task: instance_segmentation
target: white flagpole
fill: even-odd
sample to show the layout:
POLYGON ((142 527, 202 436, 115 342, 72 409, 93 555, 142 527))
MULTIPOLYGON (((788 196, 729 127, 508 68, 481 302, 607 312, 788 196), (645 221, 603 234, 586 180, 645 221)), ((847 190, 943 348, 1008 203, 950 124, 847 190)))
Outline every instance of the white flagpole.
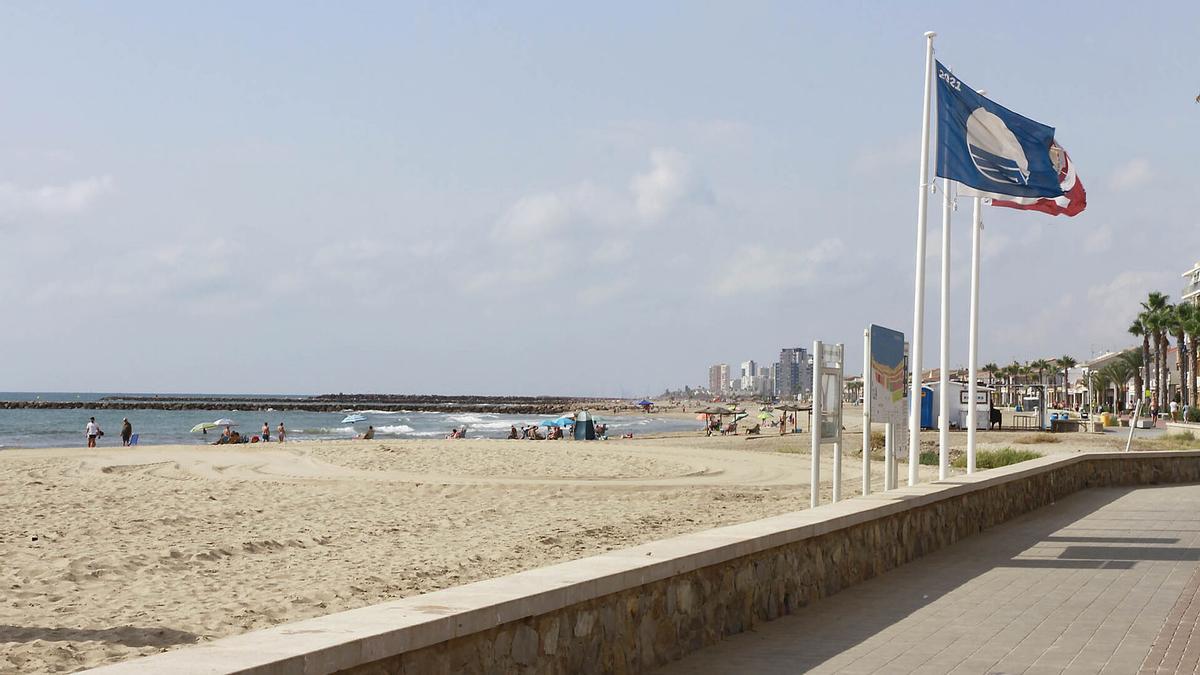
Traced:
POLYGON ((976 453, 978 353, 979 285, 980 265, 981 212, 982 198, 976 195, 973 199, 972 220, 971 278, 970 286, 971 298, 970 302, 968 375, 969 379, 968 390, 969 403, 967 427, 967 474, 974 474, 976 466, 976 453))
POLYGON ((948 477, 949 461, 950 394, 949 389, 949 308, 951 229, 952 204, 950 195, 951 181, 944 178, 942 204, 943 208, 941 270, 941 304, 939 398, 939 480, 944 480, 948 477))
POLYGON ((871 492, 871 407, 873 383, 873 375, 871 369, 871 353, 870 328, 864 330, 864 355, 862 401, 863 405, 862 418, 863 428, 862 451, 862 495, 867 497, 871 492))
POLYGON ((927 41, 926 50, 921 147, 921 155, 917 228, 914 311, 914 326, 910 356, 911 368, 909 426, 909 485, 917 485, 920 442, 920 410, 925 282, 926 228, 928 205, 930 119, 931 115, 931 92, 934 62, 933 53, 933 40, 937 33, 930 31, 924 34, 927 41))
MULTIPOLYGON (((968 373, 969 378, 968 393, 969 398, 966 470, 968 474, 974 474, 976 467, 976 453, 978 354, 978 326, 980 250, 982 198, 977 195, 973 197, 972 212, 972 257, 971 264, 969 336, 968 373)), ((987 92, 980 88, 977 92, 983 96, 987 92)), ((990 429, 990 392, 989 395, 989 418, 988 423, 990 429)))

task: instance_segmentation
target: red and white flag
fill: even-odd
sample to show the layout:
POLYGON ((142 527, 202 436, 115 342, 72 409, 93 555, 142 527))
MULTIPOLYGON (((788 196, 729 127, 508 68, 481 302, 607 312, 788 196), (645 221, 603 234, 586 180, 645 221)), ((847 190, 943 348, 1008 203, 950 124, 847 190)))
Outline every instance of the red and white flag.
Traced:
POLYGON ((1074 216, 1086 209, 1086 193, 1065 150, 1055 142, 1052 142, 1049 152, 1051 159, 1058 171, 1059 181, 1063 193, 1060 197, 1049 198, 1017 197, 977 190, 960 184, 957 193, 962 196, 978 196, 989 200, 992 206, 1043 212, 1052 215, 1074 216))

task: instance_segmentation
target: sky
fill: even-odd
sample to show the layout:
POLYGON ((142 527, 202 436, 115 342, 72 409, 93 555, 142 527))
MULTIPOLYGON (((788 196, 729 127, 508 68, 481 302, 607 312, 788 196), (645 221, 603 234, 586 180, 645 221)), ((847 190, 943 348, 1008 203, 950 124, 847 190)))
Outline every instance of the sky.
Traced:
MULTIPOLYGON (((861 330, 872 322, 912 333, 924 30, 937 30, 937 56, 967 85, 1018 112, 1055 127, 1088 192, 1088 210, 1072 220, 989 208, 984 212, 980 363, 1069 355, 1079 359, 1134 343, 1125 331, 1149 290, 1178 296, 1183 272, 1200 259, 1197 39, 1200 4, 1103 2, 925 3, 608 2, 604 3, 178 3, 6 3, 0 9, 0 328, 0 391, 331 392, 642 395, 705 382, 710 363, 775 360, 782 347, 845 342, 848 373, 862 371, 861 330)), ((966 363, 970 202, 962 199, 952 220, 952 362, 966 363)), ((936 194, 930 208, 925 363, 936 363, 941 222, 936 194)))

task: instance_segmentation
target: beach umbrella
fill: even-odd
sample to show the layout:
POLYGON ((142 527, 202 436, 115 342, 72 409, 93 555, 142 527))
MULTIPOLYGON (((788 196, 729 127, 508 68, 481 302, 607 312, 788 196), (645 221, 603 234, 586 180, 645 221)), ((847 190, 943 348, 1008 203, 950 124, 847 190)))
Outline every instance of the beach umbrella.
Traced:
POLYGON ((204 423, 200 423, 191 428, 190 432, 197 433, 218 427, 220 425, 210 422, 206 422, 204 423))
POLYGON ((757 417, 761 420, 765 420, 772 419, 773 415, 767 412, 760 412, 757 417))
POLYGON ((232 420, 228 418, 222 418, 217 420, 212 423, 215 426, 235 426, 238 424, 232 420))
POLYGON ((645 406, 650 406, 654 405, 654 403, 650 401, 643 399, 637 403, 638 406, 647 407, 645 406))

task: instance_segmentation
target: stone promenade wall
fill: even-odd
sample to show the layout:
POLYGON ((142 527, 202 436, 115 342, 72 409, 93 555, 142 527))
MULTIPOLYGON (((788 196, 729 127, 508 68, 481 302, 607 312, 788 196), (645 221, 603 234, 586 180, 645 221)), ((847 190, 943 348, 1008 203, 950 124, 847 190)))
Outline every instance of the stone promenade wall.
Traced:
POLYGON ((359 675, 426 673, 638 673, 780 616, 988 528, 1088 487, 1200 482, 1200 451, 1139 453, 1097 453, 1044 458, 950 480, 891 491, 744 524, 711 530, 482 582, 282 626, 96 670, 105 673, 345 673, 359 675))

